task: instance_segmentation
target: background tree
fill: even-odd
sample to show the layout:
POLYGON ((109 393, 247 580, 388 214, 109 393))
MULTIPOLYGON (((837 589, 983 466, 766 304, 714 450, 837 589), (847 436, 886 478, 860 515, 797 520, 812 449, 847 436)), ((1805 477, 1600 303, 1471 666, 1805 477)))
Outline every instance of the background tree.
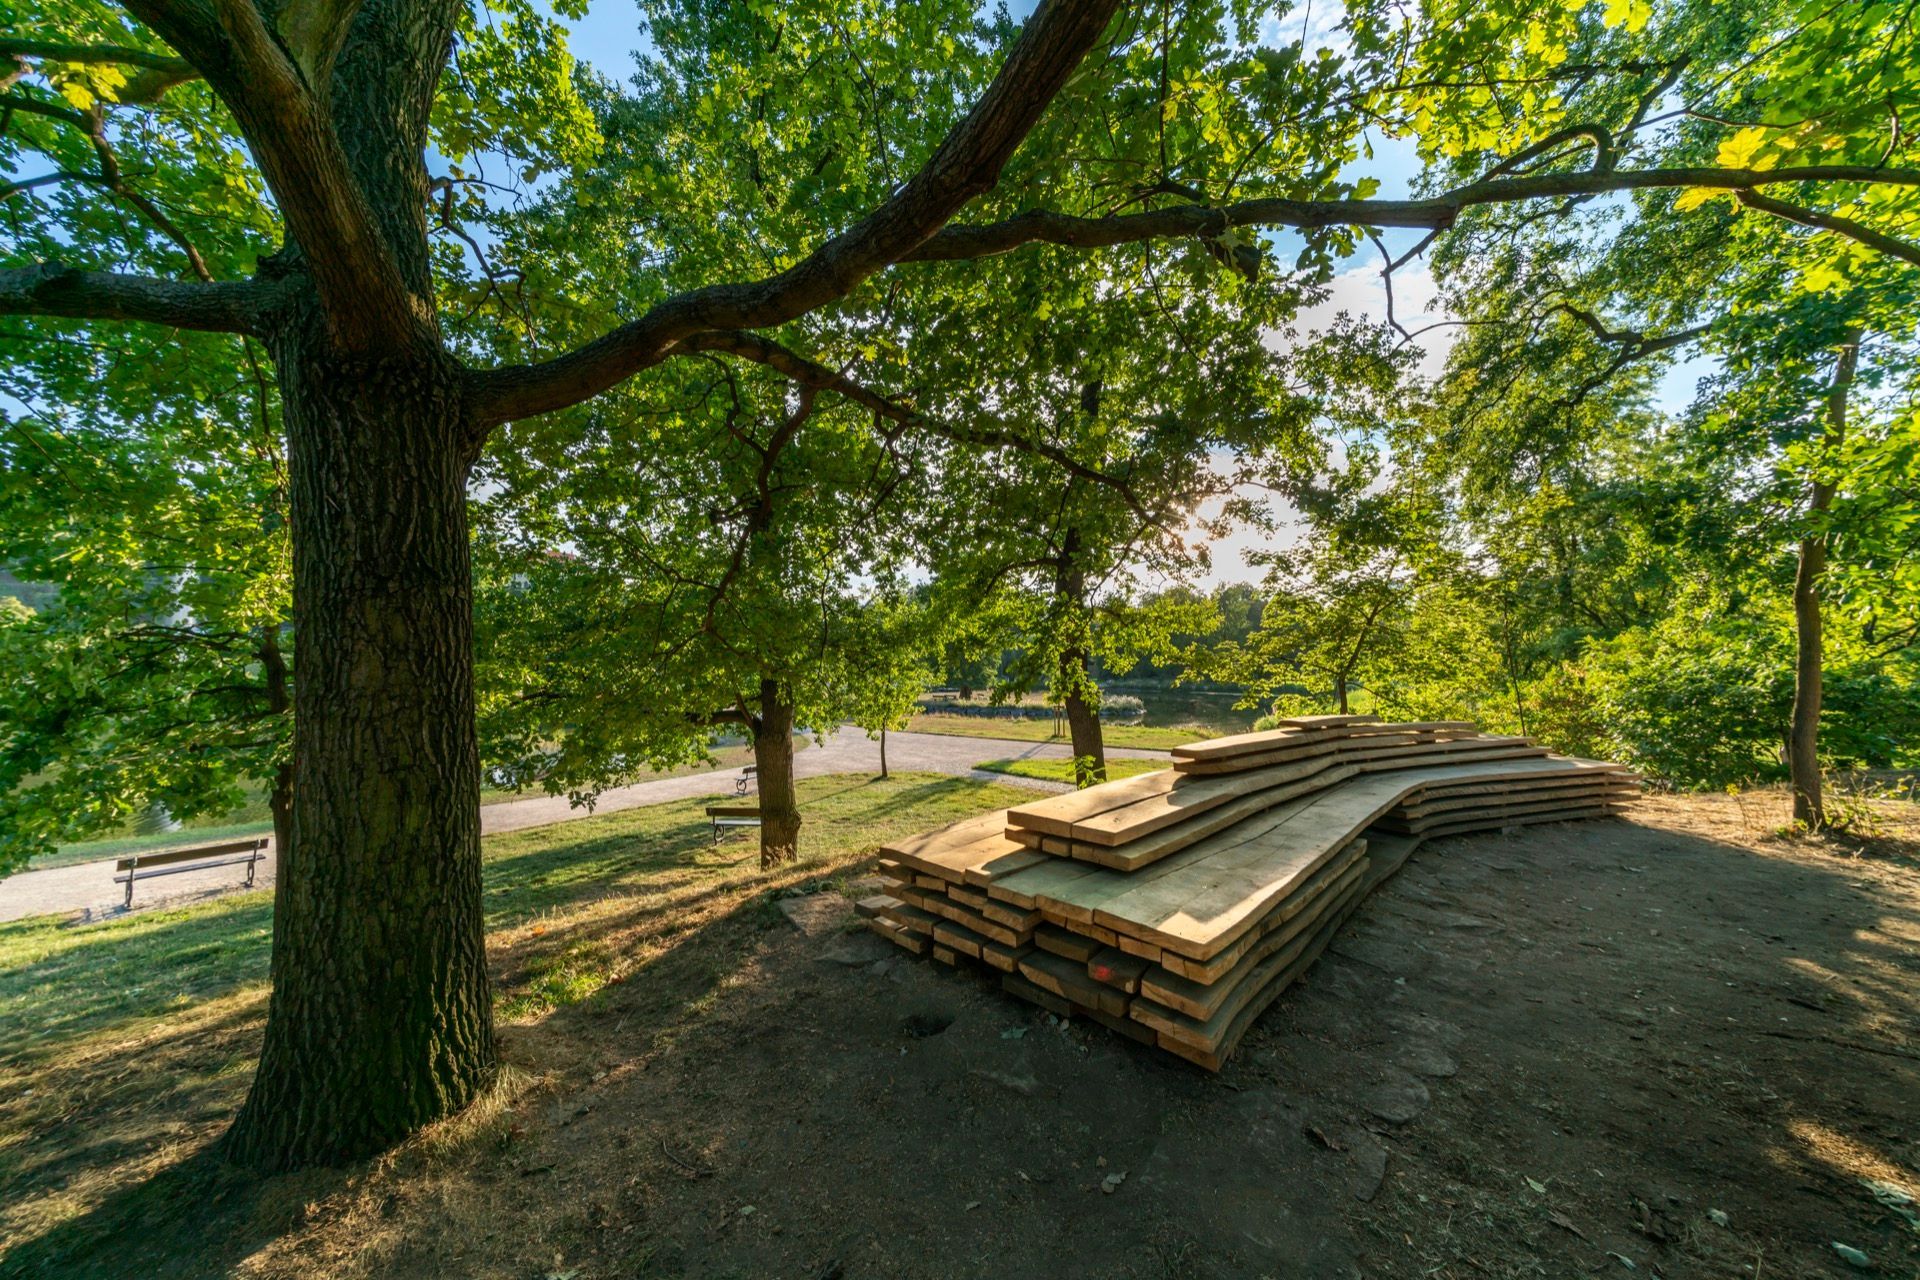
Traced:
POLYGON ((704 754, 717 728, 744 731, 754 744, 764 865, 796 856, 801 822, 793 778, 793 737, 799 731, 829 732, 847 718, 875 729, 898 722, 921 687, 919 614, 897 601, 903 545, 883 504, 912 490, 909 462, 865 415, 773 376, 715 361, 675 365, 596 405, 584 426, 559 420, 514 429, 500 437, 481 472, 490 490, 480 522, 485 564, 482 618, 483 720, 487 741, 515 779, 580 796, 704 754))
POLYGON ((273 388, 234 340, 210 337, 163 343, 143 332, 110 351, 75 342, 37 322, 23 322, 9 338, 44 347, 32 386, 0 372, 0 385, 25 404, 0 437, 0 535, 17 575, 50 588, 37 611, 12 611, 0 629, 0 663, 9 673, 0 700, 0 869, 58 845, 111 830, 154 808, 176 819, 217 818, 264 793, 280 851, 286 850, 293 799, 289 748, 293 691, 284 469, 273 388))

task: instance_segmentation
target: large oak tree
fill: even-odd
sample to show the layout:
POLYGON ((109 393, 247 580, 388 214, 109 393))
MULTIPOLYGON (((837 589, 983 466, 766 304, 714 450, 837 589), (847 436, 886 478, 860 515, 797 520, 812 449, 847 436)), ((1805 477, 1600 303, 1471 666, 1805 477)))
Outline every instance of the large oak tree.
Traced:
MULTIPOLYGON (((900 263, 959 262, 1043 242, 1083 251, 1154 238, 1197 238, 1235 266, 1266 252, 1243 228, 1298 228, 1315 271, 1373 227, 1447 230, 1471 208, 1614 192, 1695 187, 1732 191, 1755 207, 1912 260, 1920 251, 1842 203, 1864 190, 1910 189, 1920 174, 1872 160, 1643 168, 1621 123, 1557 117, 1551 86, 1579 74, 1657 97, 1664 72, 1649 58, 1575 69, 1565 53, 1607 26, 1599 6, 1545 5, 1531 22, 1494 22, 1508 7, 1439 3, 1409 23, 1395 6, 1352 6, 1347 57, 1260 45, 1256 6, 1120 6, 1116 0, 1045 0, 1019 30, 928 31, 901 56, 916 67, 967 59, 997 70, 885 105, 881 112, 945 130, 936 146, 881 144, 851 190, 877 193, 858 209, 753 177, 753 164, 802 154, 790 145, 732 157, 790 215, 789 237, 760 254, 671 261, 636 252, 630 275, 659 285, 582 340, 493 362, 502 347, 464 339, 442 302, 472 286, 467 257, 435 233, 457 219, 470 174, 429 168, 494 133, 509 154, 542 123, 553 78, 511 78, 553 62, 553 30, 524 10, 507 38, 451 0, 127 0, 121 10, 64 4, 28 12, 29 29, 4 32, 6 199, 17 220, 0 269, 0 314, 243 334, 269 352, 285 412, 299 682, 292 841, 281 853, 271 1004, 260 1070, 226 1147, 232 1158, 267 1168, 360 1157, 465 1104, 486 1081, 495 1057, 481 926, 467 485, 473 461, 500 424, 576 405, 663 361, 720 349, 837 393, 892 403, 832 366, 762 334, 834 305, 900 263), (1454 187, 1386 201, 1340 176, 1365 127, 1414 102, 1413 117, 1479 120, 1519 99, 1550 135, 1490 132, 1517 149, 1454 187), (247 203, 278 243, 231 231, 232 203, 247 203), (96 235, 104 208, 141 230, 96 235)), ((769 6, 659 5, 665 21, 767 20, 769 6)), ((794 6, 792 39, 828 32, 842 5, 794 6)), ((716 136, 739 118, 688 109, 686 130, 716 136)), ((648 109, 673 109, 655 85, 648 109)))

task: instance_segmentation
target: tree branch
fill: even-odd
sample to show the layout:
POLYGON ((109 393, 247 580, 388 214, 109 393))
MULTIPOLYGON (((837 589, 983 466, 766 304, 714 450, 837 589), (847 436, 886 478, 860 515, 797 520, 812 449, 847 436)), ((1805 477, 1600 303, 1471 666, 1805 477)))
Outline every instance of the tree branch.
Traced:
POLYGON ((1823 181, 1920 186, 1920 170, 1832 165, 1768 170, 1681 168, 1628 171, 1582 171, 1484 179, 1433 197, 1400 200, 1301 201, 1282 199, 1257 199, 1219 206, 1189 205, 1112 217, 1081 217, 1036 210, 993 224, 947 226, 900 260, 909 262, 966 260, 1003 253, 1037 242, 1084 249, 1107 247, 1150 239, 1216 236, 1236 227, 1259 225, 1309 229, 1348 226, 1448 229, 1467 208, 1547 198, 1563 198, 1632 190, 1698 187, 1738 191, 1771 184, 1823 181))
POLYGON ((1920 265, 1920 247, 1869 227, 1855 220, 1838 215, 1825 213, 1771 198, 1752 190, 1738 190, 1734 195, 1743 206, 1813 229, 1834 232, 1885 254, 1915 265, 1920 265))
POLYGON ((416 296, 407 286, 396 257, 368 207, 320 94, 325 85, 312 83, 276 31, 271 31, 252 0, 128 0, 127 8, 183 53, 207 78, 235 116, 323 303, 334 343, 344 351, 359 353, 417 347, 433 327, 431 298, 416 296))
POLYGON ((177 56, 115 44, 83 45, 0 37, 0 57, 30 58, 72 64, 121 64, 183 77, 194 77, 199 74, 188 61, 177 56))
POLYGON ((994 187, 1002 168, 1107 26, 1119 0, 1042 0, 985 94, 918 173, 867 218, 830 239, 789 270, 752 284, 714 286, 684 293, 659 304, 642 317, 569 354, 537 365, 504 367, 476 375, 472 392, 482 427, 575 405, 665 358, 679 340, 703 330, 760 328, 780 324, 845 296, 863 280, 914 250, 974 197, 994 187))
POLYGON ((934 419, 862 386, 844 373, 814 361, 757 334, 739 331, 706 331, 681 341, 671 355, 720 352, 767 366, 804 387, 832 391, 886 419, 911 428, 922 429, 953 442, 988 448, 1010 448, 1044 458, 1072 475, 1103 486, 1119 494, 1133 512, 1151 527, 1162 523, 1143 507, 1127 480, 1086 465, 1058 447, 1030 439, 1003 428, 958 427, 934 419))
POLYGON ((122 273, 87 271, 50 262, 25 267, 0 269, 0 314, 38 315, 81 319, 142 321, 177 328, 261 336, 266 317, 281 300, 284 289, 265 283, 206 283, 171 281, 122 273))

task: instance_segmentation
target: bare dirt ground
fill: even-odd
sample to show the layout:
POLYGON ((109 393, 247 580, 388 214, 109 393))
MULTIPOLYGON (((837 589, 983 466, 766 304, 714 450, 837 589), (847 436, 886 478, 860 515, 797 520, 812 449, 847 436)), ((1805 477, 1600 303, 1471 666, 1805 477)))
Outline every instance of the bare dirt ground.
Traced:
POLYGON ((1224 1072, 1212 1077, 1095 1028, 1058 1024, 978 978, 836 928, 808 938, 763 903, 709 923, 677 956, 505 1037, 511 1068, 494 1103, 370 1167, 257 1183, 202 1169, 98 1211, 90 1230, 118 1224, 111 1258, 68 1255, 66 1273, 599 1279, 603 1277, 1489 1277, 1636 1276, 1742 1278, 1920 1275, 1920 1234, 1910 1197, 1920 1186, 1920 822, 1908 817, 1866 845, 1782 841, 1769 834, 1777 798, 1645 799, 1622 821, 1534 828, 1431 844, 1369 902, 1310 976, 1271 1009, 1224 1072), (210 1223, 191 1253, 175 1241, 181 1221, 210 1223))

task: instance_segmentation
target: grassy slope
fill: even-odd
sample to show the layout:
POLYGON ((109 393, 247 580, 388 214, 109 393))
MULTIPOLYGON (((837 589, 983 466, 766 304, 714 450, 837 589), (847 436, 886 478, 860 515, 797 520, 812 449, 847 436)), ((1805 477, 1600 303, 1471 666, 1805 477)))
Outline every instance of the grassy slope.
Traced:
MULTIPOLYGON (((909 731, 943 735, 1025 741, 1068 743, 1068 737, 1053 735, 1053 722, 1049 719, 1007 719, 922 713, 915 715, 907 727, 909 731)), ((1215 735, 1199 728, 1161 727, 1106 724, 1102 726, 1106 746, 1151 749, 1166 749, 1215 735)))
MULTIPOLYGON (((78 1259, 92 1257, 112 1275, 114 1251, 83 1218, 151 1178, 154 1196, 219 1133, 246 1091, 265 1010, 272 894, 255 892, 78 928, 46 916, 0 925, 0 1255, 39 1239, 35 1252, 74 1249, 62 1274, 87 1274, 78 1259)), ((760 871, 754 835, 747 832, 715 847, 698 798, 491 837, 483 843, 488 946, 500 1019, 532 1030, 549 1010, 588 999, 605 984, 644 972, 674 1008, 700 1001, 755 931, 779 922, 771 899, 798 886, 845 881, 885 840, 1033 798, 1030 790, 938 775, 900 774, 886 781, 844 774, 801 781, 804 860, 776 872, 760 871)))
MULTIPOLYGON (((1064 759, 1002 759, 982 762, 973 767, 981 770, 1023 777, 1070 783, 1075 780, 1072 761, 1064 759)), ((1111 781, 1165 768, 1166 764, 1162 761, 1119 758, 1107 761, 1107 779, 1111 781)))

